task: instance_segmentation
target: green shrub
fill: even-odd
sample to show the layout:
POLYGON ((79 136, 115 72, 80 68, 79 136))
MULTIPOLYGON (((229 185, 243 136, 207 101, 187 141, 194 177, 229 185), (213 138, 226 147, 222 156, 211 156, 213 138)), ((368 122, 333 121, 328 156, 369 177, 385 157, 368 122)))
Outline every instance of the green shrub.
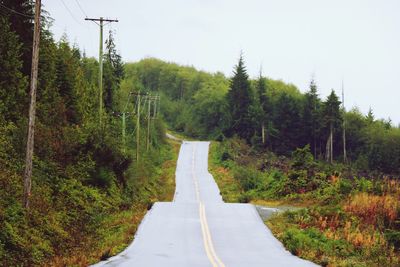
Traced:
POLYGON ((386 229, 384 233, 385 236, 388 242, 393 245, 398 249, 400 248, 400 231, 391 229, 386 229))
POLYGON ((347 195, 351 193, 353 189, 353 184, 350 180, 346 179, 340 179, 338 183, 337 183, 339 191, 339 193, 346 196, 347 195))
POLYGON ((309 170, 316 166, 315 165, 315 164, 313 155, 311 154, 310 147, 311 146, 307 145, 302 148, 297 148, 292 154, 292 156, 291 167, 297 170, 309 170))
POLYGON ((368 180, 363 177, 359 179, 355 179, 356 190, 360 192, 371 192, 373 188, 373 184, 372 181, 368 180))

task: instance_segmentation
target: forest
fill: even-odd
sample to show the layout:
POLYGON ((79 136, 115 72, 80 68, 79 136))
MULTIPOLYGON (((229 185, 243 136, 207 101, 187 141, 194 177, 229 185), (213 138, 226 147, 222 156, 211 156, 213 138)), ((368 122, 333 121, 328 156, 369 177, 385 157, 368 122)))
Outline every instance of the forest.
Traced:
MULTIPOLYGON (((98 62, 95 58, 87 58, 83 52, 69 42, 66 35, 56 42, 49 28, 53 19, 43 11, 40 45, 40 50, 32 186, 29 210, 25 209, 22 203, 24 169, 28 121, 29 93, 29 82, 31 70, 33 23, 32 1, 23 0, 19 1, 0 1, 3 5, 16 12, 2 8, 0 14, 0 194, 0 266, 85 266, 117 252, 130 242, 134 232, 149 205, 158 199, 171 200, 174 188, 166 182, 164 163, 175 158, 172 146, 165 142, 165 126, 158 117, 151 121, 151 146, 146 150, 144 134, 140 136, 140 146, 136 147, 135 125, 131 114, 126 123, 126 142, 121 137, 121 113, 126 109, 132 110, 135 102, 125 97, 134 89, 126 87, 124 92, 120 85, 125 76, 124 65, 116 47, 112 32, 108 32, 105 44, 104 65, 103 123, 99 123, 98 62), (137 147, 142 155, 139 162, 135 157, 137 147)), ((149 119, 142 115, 140 122, 145 127, 149 119)))
POLYGON ((296 149, 309 145, 315 159, 348 164, 361 171, 372 172, 382 175, 395 175, 400 173, 400 129, 392 124, 390 120, 375 118, 372 110, 363 115, 356 107, 349 111, 343 110, 340 98, 333 89, 327 99, 321 99, 318 93, 318 86, 312 79, 307 93, 301 93, 297 87, 279 80, 269 79, 261 75, 256 79, 250 79, 247 74, 244 60, 241 56, 233 71, 233 78, 227 78, 221 73, 211 74, 196 70, 192 67, 181 66, 151 58, 145 59, 137 63, 126 63, 126 78, 123 84, 161 93, 163 100, 161 109, 165 120, 171 128, 192 137, 203 139, 222 140, 235 136, 244 140, 255 149, 273 152, 278 155, 289 156, 296 149), (344 124, 346 133, 346 155, 344 159, 343 151, 343 128, 344 124))

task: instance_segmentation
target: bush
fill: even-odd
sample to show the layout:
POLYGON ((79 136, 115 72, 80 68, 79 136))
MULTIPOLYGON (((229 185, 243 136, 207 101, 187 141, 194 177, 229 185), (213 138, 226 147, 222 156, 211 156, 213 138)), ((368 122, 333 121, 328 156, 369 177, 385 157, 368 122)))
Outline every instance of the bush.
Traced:
POLYGON ((363 177, 359 179, 357 179, 355 180, 356 188, 357 191, 362 192, 371 192, 373 188, 373 183, 369 180, 368 180, 363 177))
POLYGON ((392 225, 398 217, 398 213, 400 206, 398 199, 390 195, 379 196, 373 195, 366 193, 361 193, 354 195, 344 207, 346 211, 354 214, 361 218, 365 223, 382 228, 387 227, 392 225))
POLYGON ((302 148, 297 148, 292 154, 292 158, 291 167, 296 170, 309 170, 315 167, 315 164, 313 155, 311 153, 309 144, 302 148))

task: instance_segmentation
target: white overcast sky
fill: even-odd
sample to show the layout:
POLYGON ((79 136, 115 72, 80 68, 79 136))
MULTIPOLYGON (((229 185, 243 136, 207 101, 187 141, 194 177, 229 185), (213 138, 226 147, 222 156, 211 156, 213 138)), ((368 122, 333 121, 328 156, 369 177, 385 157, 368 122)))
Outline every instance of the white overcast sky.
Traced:
MULTIPOLYGON (((223 71, 229 78, 242 50, 248 71, 250 77, 256 77, 262 65, 264 75, 295 84, 302 92, 307 91, 311 76, 315 75, 321 97, 325 98, 333 87, 340 96, 342 79, 344 80, 347 108, 358 107, 365 114, 371 106, 377 118, 391 118, 396 125, 400 123, 399 105, 400 101, 400 0, 394 0, 203 0, 43 0, 44 7, 55 20, 52 30, 57 40, 64 33, 90 56, 98 57, 99 29, 93 22, 84 21, 85 13, 90 17, 99 17, 116 18, 120 21, 111 25, 111 29, 115 30, 117 47, 125 61, 137 61, 146 57, 154 57, 186 65, 192 65, 199 69, 212 72, 223 71)), ((105 26, 106 36, 110 26, 105 26)))

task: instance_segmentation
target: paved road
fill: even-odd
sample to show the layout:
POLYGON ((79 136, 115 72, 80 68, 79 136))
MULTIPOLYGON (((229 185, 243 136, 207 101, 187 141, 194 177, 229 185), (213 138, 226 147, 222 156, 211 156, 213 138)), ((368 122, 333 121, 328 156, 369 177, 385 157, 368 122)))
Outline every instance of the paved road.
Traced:
POLYGON ((124 251, 118 255, 93 266, 182 267, 210 266, 215 267, 235 267, 280 266, 284 267, 317 266, 313 263, 297 258, 288 252, 263 223, 254 206, 250 204, 231 204, 223 202, 218 187, 213 178, 208 172, 208 142, 182 142, 176 172, 176 190, 173 202, 157 202, 146 215, 139 228, 132 244, 124 251))

